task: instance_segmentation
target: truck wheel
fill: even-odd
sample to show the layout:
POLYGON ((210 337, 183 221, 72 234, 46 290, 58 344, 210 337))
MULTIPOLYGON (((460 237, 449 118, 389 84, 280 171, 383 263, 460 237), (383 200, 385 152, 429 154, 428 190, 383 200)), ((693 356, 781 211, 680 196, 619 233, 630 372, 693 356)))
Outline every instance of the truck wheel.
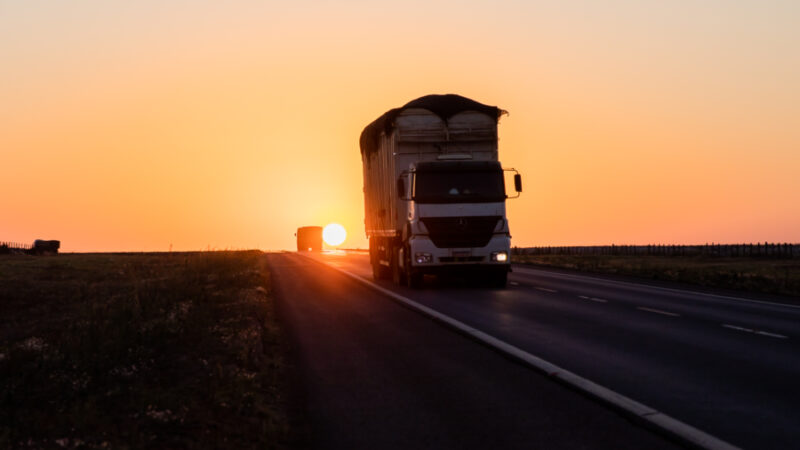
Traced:
POLYGON ((384 280, 388 278, 387 268, 379 263, 378 261, 372 263, 373 278, 376 280, 384 280))
POLYGON ((410 255, 410 249, 406 246, 404 251, 405 255, 405 268, 406 266, 405 277, 406 285, 411 288, 418 289, 422 287, 423 281, 423 274, 412 270, 411 260, 410 255))
POLYGON ((391 267, 392 279, 395 284, 401 285, 405 284, 405 274, 400 266, 399 262, 400 255, 397 247, 393 247, 391 254, 391 267))
POLYGON ((369 243, 370 257, 370 261, 372 268, 373 278, 376 280, 384 280, 390 277, 389 269, 380 263, 380 256, 381 252, 379 247, 380 241, 375 237, 370 237, 369 243))

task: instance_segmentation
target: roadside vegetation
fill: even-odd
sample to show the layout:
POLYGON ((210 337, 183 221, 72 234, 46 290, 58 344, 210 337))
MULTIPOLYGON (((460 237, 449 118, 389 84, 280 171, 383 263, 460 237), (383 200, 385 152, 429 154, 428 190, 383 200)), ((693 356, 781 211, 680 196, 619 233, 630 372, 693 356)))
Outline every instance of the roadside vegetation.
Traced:
POLYGON ((269 276, 261 252, 201 252, 149 254, 70 254, 46 257, 15 255, 0 256, 0 448, 284 448, 289 432, 286 410, 283 350, 270 296, 269 276))
POLYGON ((631 255, 566 255, 550 254, 530 255, 512 254, 512 262, 548 267, 570 269, 587 272, 633 276, 657 280, 681 282, 706 287, 791 296, 800 296, 800 259, 779 259, 736 257, 631 255))

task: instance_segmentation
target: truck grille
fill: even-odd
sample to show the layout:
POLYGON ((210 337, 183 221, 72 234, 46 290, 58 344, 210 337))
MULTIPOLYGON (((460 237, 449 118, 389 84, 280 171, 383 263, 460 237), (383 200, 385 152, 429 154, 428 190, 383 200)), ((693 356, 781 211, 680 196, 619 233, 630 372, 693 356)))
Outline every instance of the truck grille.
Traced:
POLYGON ((438 248, 452 248, 483 247, 488 244, 501 216, 468 216, 464 217, 436 217, 420 218, 427 229, 431 240, 438 248))
POLYGON ((441 262, 480 262, 484 260, 484 257, 480 256, 470 256, 466 257, 440 257, 439 260, 441 262))

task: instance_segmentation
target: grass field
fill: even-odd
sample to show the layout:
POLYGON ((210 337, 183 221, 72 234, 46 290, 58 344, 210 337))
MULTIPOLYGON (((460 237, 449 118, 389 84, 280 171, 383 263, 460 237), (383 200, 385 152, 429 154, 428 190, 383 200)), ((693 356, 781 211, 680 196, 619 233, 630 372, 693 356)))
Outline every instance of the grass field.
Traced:
POLYGON ((285 368, 280 334, 275 322, 268 275, 261 252, 204 252, 148 254, 71 254, 46 257, 0 256, 0 448, 219 448, 284 448, 289 431, 285 400, 285 368))
POLYGON ((800 296, 800 260, 792 259, 740 258, 659 256, 589 255, 512 255, 512 262, 550 267, 572 269, 589 272, 634 276, 655 280, 674 281, 708 287, 781 295, 800 296))

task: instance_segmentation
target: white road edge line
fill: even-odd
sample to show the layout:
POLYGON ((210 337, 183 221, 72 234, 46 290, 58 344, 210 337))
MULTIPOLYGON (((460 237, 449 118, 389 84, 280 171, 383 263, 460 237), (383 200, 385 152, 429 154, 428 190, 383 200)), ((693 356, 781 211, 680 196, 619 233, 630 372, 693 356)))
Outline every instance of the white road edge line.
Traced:
POLYGON ((340 268, 331 266, 324 262, 306 255, 306 257, 326 265, 384 294, 399 303, 469 336, 476 340, 545 374, 626 412, 690 444, 707 449, 739 449, 733 445, 656 410, 582 377, 470 326, 376 284, 360 276, 340 268))
POLYGON ((760 335, 781 339, 788 339, 788 336, 783 335, 764 331, 751 329, 749 328, 743 327, 727 324, 722 324, 722 327, 734 330, 760 335))
POLYGON ((656 286, 646 284, 607 279, 584 275, 576 275, 531 268, 518 264, 514 264, 515 272, 520 273, 529 272, 544 272, 550 275, 557 275, 557 277, 579 279, 589 279, 606 283, 626 285, 642 288, 647 288, 683 294, 688 294, 737 301, 798 309, 800 309, 800 305, 783 303, 761 300, 757 300, 718 294, 707 293, 703 292, 686 289, 679 289, 656 286))
POLYGON ((680 314, 651 308, 645 307, 636 307, 637 310, 645 311, 658 314, 675 317, 680 317, 680 314))
POLYGON ((542 291, 548 292, 551 293, 556 293, 559 291, 551 289, 542 287, 535 287, 535 289, 542 291))

